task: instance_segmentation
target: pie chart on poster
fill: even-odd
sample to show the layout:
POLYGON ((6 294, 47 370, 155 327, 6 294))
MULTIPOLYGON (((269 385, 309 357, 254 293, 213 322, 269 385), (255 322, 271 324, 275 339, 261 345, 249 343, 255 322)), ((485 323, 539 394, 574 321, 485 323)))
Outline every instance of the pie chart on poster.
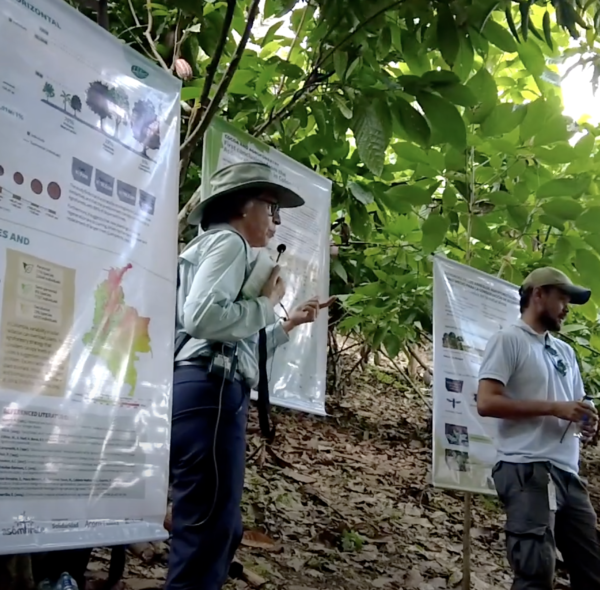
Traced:
POLYGON ((31 181, 31 189, 34 194, 39 195, 43 192, 43 187, 42 182, 37 179, 35 179, 31 181))
POLYGON ((49 195, 52 199, 57 200, 61 197, 61 192, 62 194, 61 187, 55 182, 50 182, 47 189, 49 195))
POLYGON ((23 175, 19 172, 15 172, 13 176, 13 178, 14 182, 18 185, 22 185, 24 181, 24 179, 23 175))

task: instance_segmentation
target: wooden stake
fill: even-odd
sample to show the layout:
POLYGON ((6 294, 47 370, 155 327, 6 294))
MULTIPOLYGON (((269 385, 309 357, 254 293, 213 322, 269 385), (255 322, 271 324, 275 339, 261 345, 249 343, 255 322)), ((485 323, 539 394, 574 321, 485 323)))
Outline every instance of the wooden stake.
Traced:
POLYGON ((471 521, 471 508, 472 494, 469 492, 465 492, 464 499, 464 510, 463 533, 463 571, 462 590, 470 590, 471 584, 470 578, 471 576, 471 541, 470 537, 471 521))

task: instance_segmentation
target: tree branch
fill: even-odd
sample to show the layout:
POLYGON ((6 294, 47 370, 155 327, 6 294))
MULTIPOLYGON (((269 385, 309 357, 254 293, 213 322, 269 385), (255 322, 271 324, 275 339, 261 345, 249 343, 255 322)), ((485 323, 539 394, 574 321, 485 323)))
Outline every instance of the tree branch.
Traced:
MULTIPOLYGON (((180 185, 185 178, 193 152, 202 139, 205 132, 218 110, 222 99, 238 67, 245 49, 250 37, 260 4, 260 0, 253 0, 248 13, 248 17, 245 29, 231 61, 217 88, 216 92, 202 116, 200 122, 181 147, 180 185)), ((182 223, 196 203, 199 197, 194 200, 193 196, 184 206, 179 213, 178 218, 181 233, 182 223)))
POLYGON ((220 61, 222 57, 231 27, 235 10, 236 0, 228 0, 226 12, 223 25, 218 43, 210 62, 206 70, 206 74, 200 98, 193 107, 192 113, 188 122, 188 126, 184 143, 189 139, 192 134, 200 112, 209 107, 208 100, 209 96, 220 61))
MULTIPOLYGON (((167 65, 158 51, 154 40, 152 36, 153 20, 151 0, 147 0, 146 4, 148 20, 146 29, 144 34, 147 40, 151 50, 152 54, 157 61, 163 69, 170 73, 170 69, 167 65)), ((135 14, 131 0, 129 0, 129 5, 133 15, 135 14)))
MULTIPOLYGON (((202 94, 200 98, 200 104, 204 109, 208 106, 207 102, 212 85, 221 59, 224 51, 231 27, 236 5, 236 0, 227 0, 227 7, 222 30, 218 43, 211 60, 207 67, 205 81, 203 87, 202 94)), ((240 45, 243 43, 240 40, 240 45)), ((249 18, 250 21, 250 13, 249 18)))
POLYGON ((327 60, 338 50, 344 45, 357 33, 377 18, 388 11, 402 4, 405 0, 397 0, 377 11, 364 21, 352 29, 344 38, 328 51, 318 60, 308 76, 304 84, 292 97, 289 103, 275 113, 271 113, 267 121, 257 128, 253 135, 259 135, 263 133, 267 127, 284 116, 294 104, 298 102, 303 96, 318 86, 320 82, 316 84, 314 81, 318 74, 318 71, 327 60))

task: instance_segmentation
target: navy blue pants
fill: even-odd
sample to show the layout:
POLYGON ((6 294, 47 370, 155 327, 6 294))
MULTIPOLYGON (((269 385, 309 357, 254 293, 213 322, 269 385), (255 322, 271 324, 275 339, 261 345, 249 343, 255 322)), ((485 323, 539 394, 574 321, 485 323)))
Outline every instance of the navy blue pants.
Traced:
POLYGON ((229 568, 242 537, 243 531, 240 507, 244 481, 246 444, 245 440, 250 388, 239 382, 224 382, 220 416, 217 424, 219 401, 222 380, 208 374, 205 369, 195 366, 176 367, 174 380, 171 449, 172 521, 172 534, 166 590, 219 590, 227 580, 229 568))

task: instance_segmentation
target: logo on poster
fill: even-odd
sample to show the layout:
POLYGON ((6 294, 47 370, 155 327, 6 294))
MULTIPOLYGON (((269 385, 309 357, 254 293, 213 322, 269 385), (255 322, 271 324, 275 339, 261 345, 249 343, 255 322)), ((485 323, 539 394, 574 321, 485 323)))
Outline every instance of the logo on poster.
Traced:
POLYGON ((149 75, 147 71, 140 67, 134 64, 131 68, 132 73, 138 78, 140 79, 144 79, 149 75))
POLYGON ((20 4, 38 16, 59 29, 61 29, 60 25, 55 19, 43 12, 38 8, 34 5, 24 0, 15 0, 20 4))

